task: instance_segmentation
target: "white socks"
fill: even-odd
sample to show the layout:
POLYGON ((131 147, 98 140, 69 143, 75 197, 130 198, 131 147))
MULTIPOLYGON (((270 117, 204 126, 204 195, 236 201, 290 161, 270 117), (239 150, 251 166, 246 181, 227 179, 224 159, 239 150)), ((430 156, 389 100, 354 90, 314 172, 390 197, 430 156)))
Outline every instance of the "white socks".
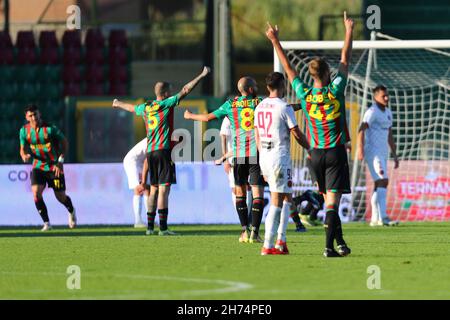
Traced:
POLYGON ((378 222, 379 218, 379 212, 378 195, 376 190, 375 190, 372 195, 371 200, 372 215, 371 216, 371 222, 375 224, 378 222))
POLYGON ((148 195, 146 195, 145 192, 143 196, 144 201, 145 215, 148 211, 149 213, 148 206, 148 195))
POLYGON ((140 214, 142 209, 142 200, 140 195, 133 195, 133 208, 135 220, 135 224, 137 224, 141 223, 141 218, 140 214))
POLYGON ((387 216, 386 207, 387 189, 378 187, 377 190, 377 202, 379 206, 379 220, 380 220, 384 222, 388 217, 387 216))
MULTIPOLYGON (((252 195, 252 191, 250 190, 251 191, 247 191, 247 207, 249 211, 249 213, 252 207, 253 198, 252 195)), ((252 221, 248 222, 251 223, 251 222, 252 221)))
POLYGON ((233 206, 236 210, 236 196, 234 192, 231 193, 232 195, 233 206))
POLYGON ((278 229, 278 240, 280 240, 284 242, 286 242, 286 232, 289 220, 289 216, 292 203, 288 202, 283 202, 283 206, 281 212, 280 223, 278 229))
POLYGON ((267 248, 273 248, 274 246, 274 239, 275 233, 279 226, 280 222, 280 217, 282 209, 281 208, 270 205, 270 207, 267 215, 265 221, 265 230, 264 247, 267 248))

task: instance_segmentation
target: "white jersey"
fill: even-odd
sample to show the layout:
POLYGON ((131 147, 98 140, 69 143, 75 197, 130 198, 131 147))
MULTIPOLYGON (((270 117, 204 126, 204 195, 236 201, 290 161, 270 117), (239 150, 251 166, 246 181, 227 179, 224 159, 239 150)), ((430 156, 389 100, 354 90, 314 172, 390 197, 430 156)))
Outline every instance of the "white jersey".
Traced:
POLYGON ((294 112, 291 106, 284 101, 278 98, 265 98, 258 106, 255 111, 254 120, 257 129, 261 147, 259 157, 261 171, 269 185, 270 192, 285 193, 292 193, 292 168, 290 150, 290 130, 297 125, 294 112))
POLYGON ((295 114, 292 107, 280 98, 266 98, 260 103, 256 109, 254 117, 255 126, 258 130, 261 145, 260 158, 266 157, 279 158, 290 158, 290 130, 297 125, 295 114))
MULTIPOLYGON (((232 151, 231 132, 231 124, 229 119, 227 118, 229 117, 224 117, 224 119, 223 119, 220 131, 220 135, 222 135, 226 136, 226 152, 232 151)), ((232 164, 232 157, 230 157, 226 160, 231 164, 232 164)))
POLYGON ((124 158, 123 162, 126 173, 128 178, 129 188, 133 189, 139 185, 140 180, 143 167, 143 164, 147 154, 147 138, 145 138, 138 143, 128 152, 124 158))
POLYGON ((363 122, 367 123, 368 127, 365 131, 364 152, 366 158, 372 158, 376 156, 387 159, 389 155, 389 146, 388 142, 389 130, 392 126, 392 113, 389 108, 385 108, 384 111, 375 103, 364 113, 363 122))

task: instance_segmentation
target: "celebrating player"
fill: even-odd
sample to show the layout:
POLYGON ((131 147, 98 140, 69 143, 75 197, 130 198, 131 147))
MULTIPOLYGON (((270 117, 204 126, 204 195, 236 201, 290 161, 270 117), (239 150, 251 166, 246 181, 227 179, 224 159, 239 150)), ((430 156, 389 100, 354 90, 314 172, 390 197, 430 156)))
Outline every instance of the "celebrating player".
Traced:
POLYGON ((351 251, 344 241, 341 223, 338 212, 340 200, 343 193, 350 193, 349 169, 345 145, 350 139, 346 122, 345 105, 345 91, 352 48, 353 20, 347 18, 345 11, 344 14, 345 36, 344 46, 341 53, 341 60, 337 75, 331 82, 329 64, 322 58, 313 58, 309 64, 309 73, 315 82, 311 88, 301 81, 296 72, 290 64, 278 38, 278 26, 272 27, 269 23, 266 34, 276 51, 296 95, 301 100, 301 104, 307 123, 307 137, 312 147, 311 154, 311 176, 318 185, 319 191, 325 196, 326 208, 326 217, 324 226, 326 233, 326 247, 324 253, 324 257, 339 257, 348 255, 351 251), (334 239, 336 239, 338 252, 334 248, 334 239))
POLYGON ((257 88, 256 81, 250 77, 243 77, 238 82, 238 89, 241 95, 225 102, 222 106, 212 113, 197 115, 186 110, 184 117, 187 119, 206 122, 218 118, 229 117, 231 124, 231 130, 233 145, 233 171, 235 183, 236 201, 236 209, 241 223, 242 231, 238 242, 263 242, 259 236, 259 228, 261 223, 264 205, 263 192, 263 180, 258 162, 258 155, 254 135, 254 110, 262 99, 257 96, 257 88), (246 201, 247 185, 249 183, 252 189, 253 200, 251 212, 252 216, 252 229, 249 237, 247 229, 248 223, 248 209, 246 201))
POLYGON ((69 228, 75 228, 77 220, 75 210, 70 197, 66 195, 65 179, 63 170, 64 156, 67 152, 68 147, 68 143, 62 132, 57 127, 45 123, 41 118, 40 112, 36 105, 28 105, 25 109, 25 118, 29 122, 20 129, 20 156, 25 163, 32 159, 32 168, 31 181, 32 189, 35 205, 44 223, 42 231, 47 231, 51 229, 47 208, 42 195, 46 185, 53 189, 56 199, 66 207, 69 213, 69 228), (30 152, 28 154, 28 147, 30 152))
POLYGON ((392 113, 388 107, 389 98, 386 87, 379 85, 373 89, 374 104, 365 112, 358 134, 358 158, 361 162, 364 158, 374 181, 374 191, 371 199, 372 213, 370 226, 390 226, 397 225, 399 221, 391 221, 387 215, 386 210, 386 205, 387 187, 389 182, 387 172, 387 160, 389 153, 389 145, 394 158, 395 165, 395 169, 399 168, 399 163, 396 152, 396 147, 392 131, 392 113))
POLYGON ((290 150, 290 133, 292 132, 298 143, 308 151, 310 146, 303 133, 299 130, 292 107, 282 100, 285 92, 285 79, 282 73, 274 72, 267 75, 266 84, 270 94, 268 98, 264 99, 258 106, 255 113, 255 133, 258 149, 260 153, 260 165, 264 178, 268 182, 271 195, 271 205, 265 221, 265 235, 264 244, 261 253, 262 255, 275 254, 288 254, 286 231, 292 204, 292 168, 290 150), (275 247, 273 242, 276 230, 278 235, 275 247))
POLYGON ((142 196, 144 199, 144 205, 146 209, 146 212, 148 212, 148 203, 149 188, 146 182, 143 192, 140 188, 140 183, 143 167, 144 161, 146 157, 147 153, 147 138, 144 138, 138 143, 128 152, 124 158, 123 163, 126 174, 127 174, 129 189, 134 190, 133 203, 134 221, 134 227, 139 228, 146 227, 146 224, 143 223, 141 218, 142 204, 142 196))
MULTIPOLYGON (((159 216, 160 230, 159 235, 167 235, 174 234, 167 228, 168 206, 168 199, 171 185, 176 183, 176 178, 175 165, 171 158, 172 143, 170 141, 173 129, 173 108, 177 106, 195 87, 210 71, 209 67, 204 67, 202 72, 194 79, 185 85, 179 93, 173 96, 171 94, 171 85, 166 82, 158 82, 155 86, 155 90, 156 100, 150 101, 136 106, 114 99, 113 104, 113 108, 120 108, 130 112, 135 112, 137 116, 142 116, 146 125, 147 135, 147 163, 150 173, 150 187, 147 234, 154 234, 154 222, 156 215, 156 209, 158 209, 159 216)), ((144 176, 140 184, 145 184, 146 178, 144 176)))

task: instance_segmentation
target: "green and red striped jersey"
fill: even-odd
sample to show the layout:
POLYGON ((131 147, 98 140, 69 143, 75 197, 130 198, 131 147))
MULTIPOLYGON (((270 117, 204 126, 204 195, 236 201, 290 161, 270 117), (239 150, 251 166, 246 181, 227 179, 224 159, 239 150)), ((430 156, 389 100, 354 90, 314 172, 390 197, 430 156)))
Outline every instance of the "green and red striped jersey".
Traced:
POLYGON ((345 89, 347 81, 346 77, 339 73, 328 86, 320 88, 309 87, 297 77, 292 81, 292 87, 297 97, 301 102, 302 109, 305 115, 306 123, 306 135, 311 147, 318 149, 329 149, 346 143, 350 141, 350 137, 347 124, 345 104, 345 89))
POLYGON ((52 125, 49 125, 44 122, 40 124, 41 125, 34 130, 29 123, 21 127, 19 135, 21 147, 25 147, 28 143, 31 153, 33 159, 32 163, 32 167, 44 171, 52 171, 57 163, 60 152, 60 143, 65 139, 63 133, 56 127, 52 125))
POLYGON ((143 104, 135 106, 135 114, 143 117, 147 133, 147 145, 148 143, 147 151, 148 153, 159 150, 167 149, 171 149, 172 145, 170 140, 173 129, 173 122, 174 110, 173 108, 179 104, 179 100, 178 95, 176 95, 160 101, 157 100, 149 101, 143 104))
POLYGON ((245 96, 239 96, 225 102, 223 105, 213 112, 216 118, 220 119, 226 116, 229 118, 231 126, 231 130, 233 157, 236 158, 253 157, 257 155, 257 150, 254 132, 254 111, 258 104, 263 100, 261 97, 245 96))

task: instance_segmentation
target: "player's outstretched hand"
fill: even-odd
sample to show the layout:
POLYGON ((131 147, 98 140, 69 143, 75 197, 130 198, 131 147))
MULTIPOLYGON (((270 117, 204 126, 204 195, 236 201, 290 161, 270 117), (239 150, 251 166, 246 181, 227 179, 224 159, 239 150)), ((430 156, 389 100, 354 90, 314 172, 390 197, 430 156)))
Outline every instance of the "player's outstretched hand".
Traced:
POLYGON ((269 22, 267 22, 267 26, 266 35, 269 40, 273 42, 274 41, 278 40, 278 36, 279 30, 277 25, 276 24, 274 28, 269 22))
POLYGON ((204 77, 210 73, 211 71, 210 67, 204 66, 203 70, 201 75, 203 76, 201 77, 204 77))
POLYGON ((59 163, 55 165, 53 170, 55 174, 55 175, 58 179, 62 173, 63 175, 63 164, 61 163, 59 163))
POLYGON ((188 120, 192 119, 191 118, 192 113, 188 110, 187 109, 184 113, 184 118, 188 120))
POLYGON ((24 154, 22 157, 23 162, 26 163, 30 160, 31 156, 30 154, 24 154))
POLYGON ((112 107, 114 108, 118 108, 119 106, 119 100, 118 99, 114 99, 113 102, 112 107))
POLYGON ((352 30, 353 30, 354 24, 354 23, 353 19, 349 18, 347 18, 347 14, 345 10, 344 12, 344 24, 347 31, 352 30))

